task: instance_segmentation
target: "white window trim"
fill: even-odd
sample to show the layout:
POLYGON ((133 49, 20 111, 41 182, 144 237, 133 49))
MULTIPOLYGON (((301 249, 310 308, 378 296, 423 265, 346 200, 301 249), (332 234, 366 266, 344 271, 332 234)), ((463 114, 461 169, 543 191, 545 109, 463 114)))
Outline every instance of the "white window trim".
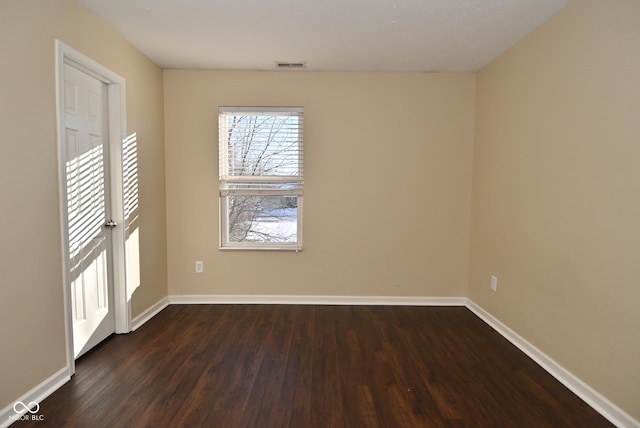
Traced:
MULTIPOLYGON (((224 131, 220 129, 220 123, 218 119, 218 143, 220 167, 220 176, 225 175, 227 179, 223 182, 266 182, 272 183, 283 182, 296 182, 300 185, 298 189, 285 190, 275 189, 271 190, 267 189, 223 189, 223 183, 220 177, 219 204, 219 250, 290 251, 300 252, 303 248, 303 177, 262 177, 228 176, 227 164, 222 160, 226 158, 227 147, 222 147, 220 135, 224 131), (228 210, 227 203, 229 195, 250 196, 254 195, 269 196, 279 196, 288 195, 297 197, 297 217, 296 221, 297 231, 297 243, 269 243, 247 242, 233 242, 228 240, 228 210)), ((223 113, 239 113, 259 115, 267 115, 275 113, 281 116, 288 114, 292 116, 303 116, 304 107, 235 107, 220 106, 218 118, 223 113)), ((300 171, 302 171, 303 153, 300 157, 300 171)), ((303 125, 299 131, 303 134, 303 125)), ((300 135, 301 142, 304 136, 300 135)))
POLYGON ((303 202, 303 198, 300 194, 298 197, 298 204, 297 209, 298 213, 297 224, 297 243, 268 243, 260 244, 252 242, 231 242, 226 239, 228 234, 226 198, 222 197, 219 198, 220 204, 220 237, 219 250, 241 250, 292 251, 299 252, 303 250, 303 202))

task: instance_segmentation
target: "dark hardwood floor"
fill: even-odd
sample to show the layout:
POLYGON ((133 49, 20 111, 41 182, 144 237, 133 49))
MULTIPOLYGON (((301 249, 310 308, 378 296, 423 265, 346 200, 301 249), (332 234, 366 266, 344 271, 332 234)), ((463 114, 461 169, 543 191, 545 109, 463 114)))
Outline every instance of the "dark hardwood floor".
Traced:
POLYGON ((145 427, 599 427, 612 425, 467 309, 462 307, 430 307, 251 305, 171 305, 132 334, 112 336, 78 361, 73 379, 39 405, 44 421, 18 422, 14 426, 145 427))

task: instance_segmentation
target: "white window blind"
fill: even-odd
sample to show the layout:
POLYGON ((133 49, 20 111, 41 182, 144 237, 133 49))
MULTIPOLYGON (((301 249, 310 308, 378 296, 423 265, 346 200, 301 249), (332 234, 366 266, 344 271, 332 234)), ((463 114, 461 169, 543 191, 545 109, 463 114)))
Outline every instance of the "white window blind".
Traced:
POLYGON ((301 248, 301 207, 303 187, 303 109, 299 107, 219 107, 219 175, 221 206, 221 248, 301 248))

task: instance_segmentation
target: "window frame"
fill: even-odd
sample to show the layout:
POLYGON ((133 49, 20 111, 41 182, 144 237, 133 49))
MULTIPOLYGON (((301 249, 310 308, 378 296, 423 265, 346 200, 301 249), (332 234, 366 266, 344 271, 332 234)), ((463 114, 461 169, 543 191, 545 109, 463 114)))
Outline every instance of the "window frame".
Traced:
POLYGON ((219 195, 219 250, 238 250, 301 251, 303 247, 303 138, 304 107, 228 106, 220 106, 218 110, 219 195), (226 125, 223 121, 227 116, 235 114, 253 116, 299 116, 298 129, 298 176, 230 176, 228 170, 228 143, 226 135, 226 125), (296 242, 237 242, 229 240, 229 200, 231 196, 288 196, 295 197, 297 202, 296 211, 296 242), (285 189, 249 188, 232 189, 232 184, 257 184, 260 183, 272 184, 283 183, 296 183, 296 187, 289 191, 285 189))

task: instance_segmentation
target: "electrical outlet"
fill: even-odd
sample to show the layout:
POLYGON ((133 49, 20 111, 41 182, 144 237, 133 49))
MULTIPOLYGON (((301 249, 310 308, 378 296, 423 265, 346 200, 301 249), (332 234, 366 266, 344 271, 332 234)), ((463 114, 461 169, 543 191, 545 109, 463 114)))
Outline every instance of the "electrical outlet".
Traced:
POLYGON ((195 272, 198 273, 203 273, 204 271, 204 266, 203 261, 196 261, 195 264, 195 272))
POLYGON ((496 276, 491 276, 491 290, 496 291, 497 291, 497 281, 498 281, 496 276))

